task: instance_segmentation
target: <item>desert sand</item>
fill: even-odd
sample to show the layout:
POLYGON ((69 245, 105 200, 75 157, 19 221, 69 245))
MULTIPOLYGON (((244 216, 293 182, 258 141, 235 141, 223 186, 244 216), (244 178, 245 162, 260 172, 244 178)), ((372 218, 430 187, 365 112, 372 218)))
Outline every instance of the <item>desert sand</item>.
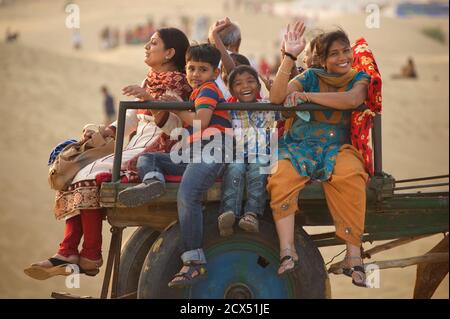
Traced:
MULTIPOLYGON (((66 289, 65 278, 55 278, 42 282, 31 279, 23 273, 23 267, 54 254, 63 234, 63 223, 53 219, 52 210, 54 194, 47 185, 47 163, 49 151, 63 139, 79 137, 85 123, 101 123, 103 119, 100 85, 107 84, 117 101, 127 99, 119 94, 122 86, 140 83, 147 71, 144 61, 143 46, 121 46, 115 50, 104 52, 99 49, 99 31, 107 25, 122 28, 144 22, 152 16, 157 25, 164 20, 168 26, 180 26, 179 14, 194 16, 200 14, 208 15, 212 21, 227 16, 241 25, 243 40, 241 50, 243 54, 271 58, 277 54, 281 29, 289 20, 263 13, 251 14, 242 10, 222 12, 222 1, 152 1, 136 0, 125 2, 116 0, 76 1, 80 8, 83 49, 73 52, 71 45, 71 31, 65 27, 64 1, 48 0, 39 1, 24 0, 20 1, 5 1, 6 5, 0 6, 0 35, 5 34, 7 27, 21 32, 17 43, 0 43, 0 107, 2 123, 0 138, 0 251, 0 298, 49 298, 51 291, 67 291, 73 294, 99 296, 103 271, 95 278, 82 277, 80 289, 66 289)), ((417 18, 401 19, 382 17, 380 29, 367 29, 364 24, 366 15, 361 14, 336 17, 329 21, 319 21, 318 27, 329 28, 336 25, 343 27, 353 39, 364 35, 376 56, 383 78, 383 169, 399 179, 448 173, 449 159, 449 89, 449 74, 448 33, 446 45, 439 43, 423 35, 419 30, 425 26, 441 26, 443 31, 448 32, 448 18, 417 18), (414 57, 419 75, 418 80, 391 80, 390 75, 398 73, 408 56, 414 57)), ((380 289, 361 289, 352 285, 347 277, 330 275, 333 298, 412 298, 416 266, 402 269, 382 270, 380 289)), ((442 236, 436 235, 379 255, 379 259, 410 257, 424 253, 433 247, 442 236)), ((434 298, 448 298, 448 275, 435 293, 434 298)), ((344 248, 339 246, 321 249, 326 262, 344 248)), ((103 250, 106 259, 109 239, 109 225, 105 222, 103 250)), ((131 229, 126 231, 125 238, 131 234, 131 229)), ((366 242, 365 249, 374 246, 366 242)))

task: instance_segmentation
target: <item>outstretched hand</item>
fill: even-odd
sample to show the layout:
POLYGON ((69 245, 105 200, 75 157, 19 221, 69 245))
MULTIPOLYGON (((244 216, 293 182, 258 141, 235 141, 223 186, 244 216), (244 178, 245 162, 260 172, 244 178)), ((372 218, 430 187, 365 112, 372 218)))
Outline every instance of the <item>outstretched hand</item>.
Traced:
POLYGON ((270 91, 271 87, 272 87, 273 81, 274 80, 270 79, 270 76, 268 75, 264 76, 264 75, 259 74, 260 79, 261 79, 265 86, 268 91, 270 91))
POLYGON ((149 93, 143 88, 137 85, 129 85, 131 86, 127 86, 122 89, 122 94, 126 95, 127 96, 133 96, 143 101, 150 100, 152 99, 149 93))
POLYGON ((216 38, 221 31, 225 29, 232 24, 231 23, 230 18, 226 17, 222 20, 217 20, 211 27, 209 31, 208 37, 209 41, 211 44, 215 44, 216 40, 216 38))
POLYGON ((303 21, 296 21, 292 27, 290 24, 287 27, 286 33, 284 35, 283 44, 282 48, 286 52, 291 54, 296 57, 303 51, 306 45, 306 41, 304 35, 305 30, 305 26, 303 21))
POLYGON ((295 91, 286 97, 284 104, 285 107, 293 107, 306 102, 303 98, 301 92, 295 91))

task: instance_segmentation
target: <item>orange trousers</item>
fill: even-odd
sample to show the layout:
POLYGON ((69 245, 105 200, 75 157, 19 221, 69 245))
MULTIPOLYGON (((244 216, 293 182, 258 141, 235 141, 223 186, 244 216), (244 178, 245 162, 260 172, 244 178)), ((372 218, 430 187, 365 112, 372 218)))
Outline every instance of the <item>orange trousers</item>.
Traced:
MULTIPOLYGON (((368 175, 364 168, 363 158, 353 146, 346 144, 341 147, 337 156, 335 166, 330 179, 322 184, 329 209, 334 221, 337 236, 345 241, 355 245, 360 245, 362 235, 364 230, 366 203, 366 184, 368 179, 368 175)), ((271 201, 271 206, 275 222, 285 217, 298 212, 298 197, 300 192, 309 180, 310 177, 300 176, 293 166, 289 159, 278 160, 278 167, 275 168, 268 180, 267 189, 270 195, 271 201)))

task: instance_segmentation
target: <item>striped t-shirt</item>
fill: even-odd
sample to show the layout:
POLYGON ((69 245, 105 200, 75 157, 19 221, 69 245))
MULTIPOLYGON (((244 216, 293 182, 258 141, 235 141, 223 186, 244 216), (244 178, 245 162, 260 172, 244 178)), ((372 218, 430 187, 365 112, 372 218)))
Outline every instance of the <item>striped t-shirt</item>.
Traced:
POLYGON ((207 136, 212 136, 206 130, 213 128, 220 132, 220 134, 225 134, 225 128, 231 128, 228 111, 224 110, 216 110, 217 104, 225 102, 222 92, 214 81, 209 81, 204 83, 193 91, 190 97, 190 101, 194 102, 195 110, 197 112, 202 109, 209 109, 213 111, 209 124, 207 128, 193 133, 193 127, 189 125, 185 127, 189 132, 189 138, 188 136, 189 144, 197 140, 201 140, 203 132, 207 136))

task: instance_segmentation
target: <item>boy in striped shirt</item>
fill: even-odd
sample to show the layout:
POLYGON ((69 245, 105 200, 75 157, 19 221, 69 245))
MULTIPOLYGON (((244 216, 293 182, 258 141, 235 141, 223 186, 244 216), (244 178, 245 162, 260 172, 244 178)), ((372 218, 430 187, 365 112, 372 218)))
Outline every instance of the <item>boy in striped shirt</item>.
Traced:
POLYGON ((180 145, 184 145, 183 149, 172 149, 171 153, 148 153, 140 156, 137 163, 138 173, 143 182, 136 186, 126 189, 119 193, 118 200, 130 207, 142 205, 163 194, 165 181, 164 175, 182 175, 177 197, 178 211, 184 253, 181 256, 183 263, 183 267, 169 283, 169 287, 181 287, 193 284, 206 277, 206 259, 202 248, 203 230, 203 223, 202 200, 209 187, 213 185, 218 175, 222 172, 225 165, 225 144, 224 140, 226 129, 231 127, 227 111, 216 110, 217 103, 225 102, 223 96, 215 81, 220 72, 218 68, 221 57, 219 50, 208 44, 202 44, 189 47, 186 54, 186 70, 187 80, 194 90, 191 95, 190 100, 194 102, 195 111, 172 111, 183 123, 185 130, 183 141, 180 145), (189 153, 189 160, 177 163, 173 160, 180 157, 179 150, 189 153), (216 146, 211 149, 210 144, 216 146))

